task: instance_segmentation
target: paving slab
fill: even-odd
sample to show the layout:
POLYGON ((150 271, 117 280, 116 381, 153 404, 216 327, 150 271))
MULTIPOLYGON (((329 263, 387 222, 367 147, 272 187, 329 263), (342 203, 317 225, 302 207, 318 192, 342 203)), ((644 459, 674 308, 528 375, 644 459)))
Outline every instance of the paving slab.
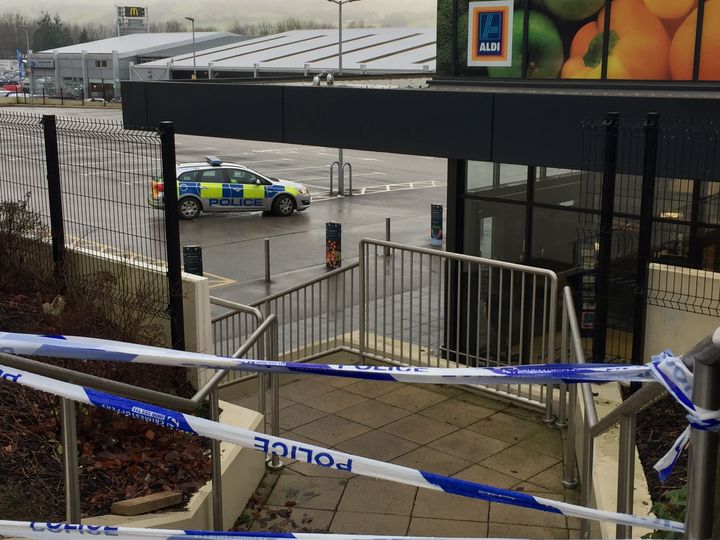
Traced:
POLYGON ((538 431, 528 438, 520 442, 517 446, 532 450, 542 454, 550 456, 558 459, 562 459, 563 453, 563 439, 559 430, 545 430, 538 431))
MULTIPOLYGON (((529 538, 544 539, 569 539, 568 530, 564 528, 538 527, 512 524, 490 523, 488 529, 488 537, 497 538, 521 538, 525 539, 529 538)), ((580 538, 578 536, 572 538, 580 538)))
POLYGON ((398 389, 397 384, 391 382, 363 380, 365 381, 359 381, 345 387, 347 391, 364 396, 368 398, 375 398, 398 389))
POLYGON ((280 427, 285 430, 290 430, 318 419, 327 416, 328 413, 321 410, 298 403, 283 409, 280 415, 280 427))
POLYGON ((391 433, 418 444, 426 444, 449 434, 457 430, 456 426, 416 414, 406 417, 382 427, 381 430, 391 433))
POLYGON ((410 516, 404 516, 381 514, 366 512, 353 512, 340 510, 336 513, 329 530, 330 533, 345 534, 364 534, 389 535, 406 536, 410 520, 410 516))
POLYGON ((348 392, 341 389, 324 394, 324 395, 312 398, 311 402, 313 407, 328 413, 335 413, 367 401, 366 397, 348 392))
POLYGON ((489 513, 489 503, 475 499, 466 498, 451 494, 423 489, 419 489, 417 494, 412 512, 413 517, 441 519, 450 519, 454 520, 487 522, 489 513))
POLYGON ((373 430, 358 436, 336 446, 337 449, 346 452, 356 454, 361 456, 388 462, 417 448, 417 444, 381 431, 373 430))
POLYGON ((297 381, 282 385, 280 391, 281 398, 285 398, 293 401, 302 403, 327 393, 328 389, 327 384, 322 384, 322 383, 310 380, 299 380, 297 381))
POLYGON ((407 416, 411 414, 410 411, 375 400, 369 400, 338 412, 337 415, 353 421, 376 429, 407 416))
POLYGON ((428 447, 421 447, 393 460, 392 462, 398 464, 413 468, 448 476, 452 475, 470 466, 471 462, 428 447))
POLYGON ((464 428, 482 419, 492 415, 497 411, 457 399, 450 399, 427 408, 421 412, 422 415, 454 425, 461 428, 464 428))
POLYGON ((403 386, 391 392, 382 395, 377 398, 380 401, 415 412, 420 411, 440 402, 444 401, 449 398, 442 394, 424 389, 417 386, 403 386))
POLYGON ((253 521, 249 528, 250 531, 261 532, 326 532, 329 527, 334 516, 334 512, 330 510, 325 510, 280 506, 265 506, 259 511, 250 513, 253 521))
POLYGON ((325 446, 334 446, 342 442, 357 436, 372 429, 363 425, 334 415, 330 415, 320 419, 301 426, 294 430, 298 434, 309 437, 321 443, 325 446))
POLYGON ((440 439, 434 441, 429 444, 429 447, 472 462, 479 462, 509 447, 508 443, 467 430, 459 430, 440 439))
POLYGON ((336 510, 344 491, 348 480, 343 479, 329 478, 306 477, 301 475, 294 475, 282 474, 278 480, 267 501, 267 506, 286 506, 290 505, 302 508, 328 510, 336 510))
POLYGON ((491 468, 508 475, 513 476, 522 480, 526 480, 548 468, 556 464, 560 460, 516 446, 512 446, 482 461, 482 465, 491 468))
POLYGON ((547 429, 543 424, 508 414, 504 411, 482 419, 475 423, 467 426, 467 429, 478 433, 514 444, 522 441, 541 430, 547 429))
POLYGON ((386 514, 410 515, 412 510, 418 488, 384 480, 357 477, 349 480, 337 510, 386 514))
POLYGON ((440 519, 431 519, 427 518, 413 517, 407 535, 420 536, 446 537, 451 536, 456 537, 483 538, 487 536, 488 524, 483 522, 440 519))

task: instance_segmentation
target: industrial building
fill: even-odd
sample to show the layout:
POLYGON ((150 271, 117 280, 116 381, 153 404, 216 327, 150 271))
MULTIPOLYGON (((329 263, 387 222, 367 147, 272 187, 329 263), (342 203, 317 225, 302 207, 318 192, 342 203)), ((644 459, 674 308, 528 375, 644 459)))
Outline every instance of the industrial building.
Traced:
MULTIPOLYGON (((130 73, 130 80, 189 79, 195 69, 199 79, 263 77, 282 76, 288 77, 335 72, 338 68, 338 31, 334 29, 315 29, 290 31, 274 35, 260 37, 237 43, 213 47, 206 47, 195 55, 187 51, 169 58, 145 62, 130 73)), ((347 75, 390 75, 397 76, 435 73, 436 33, 434 29, 424 28, 356 28, 343 30, 342 72, 347 75)))
POLYGON ((59 94, 101 98, 110 99, 120 94, 120 81, 129 80, 137 64, 164 59, 177 55, 202 51, 206 49, 229 45, 248 38, 227 32, 195 32, 193 46, 193 32, 180 32, 178 33, 141 33, 125 35, 97 41, 78 44, 30 54, 30 64, 32 68, 32 81, 34 93, 59 94))

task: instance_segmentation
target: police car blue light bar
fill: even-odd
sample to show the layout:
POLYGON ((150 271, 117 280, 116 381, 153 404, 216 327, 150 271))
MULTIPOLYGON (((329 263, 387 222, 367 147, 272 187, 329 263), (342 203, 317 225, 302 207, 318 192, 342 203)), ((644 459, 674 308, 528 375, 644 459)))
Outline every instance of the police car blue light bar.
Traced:
POLYGON ((436 368, 430 367, 299 363, 229 358, 208 354, 187 352, 109 340, 71 336, 0 333, 0 352, 48 357, 102 360, 197 368, 241 370, 253 372, 294 373, 345 377, 383 381, 395 381, 407 383, 442 384, 501 384, 511 382, 515 384, 593 383, 614 381, 655 382, 649 367, 614 364, 543 364, 482 368, 436 368))
POLYGON ((299 442, 222 424, 205 419, 53 379, 0 365, 0 379, 70 399, 78 402, 103 408, 140 420, 182 431, 236 444, 240 446, 329 468, 432 490, 445 492, 485 501, 528 508, 562 515, 676 532, 683 532, 684 524, 668 520, 598 510, 469 481, 457 479, 299 442))
POLYGON ((59 537, 70 540, 85 540, 89 537, 109 537, 119 540, 237 540, 254 540, 266 538, 280 538, 304 540, 438 540, 479 540, 475 538, 461 537, 435 537, 403 536, 315 533, 291 533, 216 531, 157 529, 106 526, 44 522, 28 522, 0 520, 0 535, 9 537, 24 538, 35 540, 55 540, 59 537))

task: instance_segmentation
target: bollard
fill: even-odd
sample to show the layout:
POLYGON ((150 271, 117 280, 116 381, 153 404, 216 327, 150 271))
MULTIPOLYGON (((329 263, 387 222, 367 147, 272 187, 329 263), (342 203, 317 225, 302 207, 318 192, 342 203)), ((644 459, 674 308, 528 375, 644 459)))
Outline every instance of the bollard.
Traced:
POLYGON ((441 246, 443 238, 443 204, 431 204, 431 245, 436 246, 441 246))
POLYGON ((270 239, 265 237, 264 242, 265 268, 265 282, 269 284, 271 280, 270 267, 270 239))
POLYGON ((341 253, 341 223, 335 222, 326 222, 326 268, 329 270, 340 268, 342 260, 341 253))
POLYGON ((200 276, 203 276, 203 266, 202 247, 198 245, 192 245, 182 247, 183 255, 183 260, 184 272, 200 276))
MULTIPOLYGON (((391 218, 387 217, 386 219, 385 217, 385 239, 388 243, 389 242, 391 241, 391 218)), ((389 258, 390 254, 390 248, 385 246, 384 251, 384 256, 389 258)))

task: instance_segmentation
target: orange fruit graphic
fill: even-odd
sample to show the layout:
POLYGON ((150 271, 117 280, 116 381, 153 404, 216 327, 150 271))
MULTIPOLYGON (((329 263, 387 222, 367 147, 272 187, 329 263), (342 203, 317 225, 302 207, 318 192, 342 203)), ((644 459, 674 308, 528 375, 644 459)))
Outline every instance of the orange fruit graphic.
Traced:
POLYGON ((685 16, 695 5, 695 0, 643 0, 645 5, 650 12, 663 19, 676 19, 685 16))
MULTIPOLYGON (((710 0, 705 3, 700 61, 699 80, 720 80, 720 0, 710 0)), ((686 19, 675 33, 670 50, 670 63, 673 80, 692 80, 692 71, 697 18, 697 8, 686 19)))

